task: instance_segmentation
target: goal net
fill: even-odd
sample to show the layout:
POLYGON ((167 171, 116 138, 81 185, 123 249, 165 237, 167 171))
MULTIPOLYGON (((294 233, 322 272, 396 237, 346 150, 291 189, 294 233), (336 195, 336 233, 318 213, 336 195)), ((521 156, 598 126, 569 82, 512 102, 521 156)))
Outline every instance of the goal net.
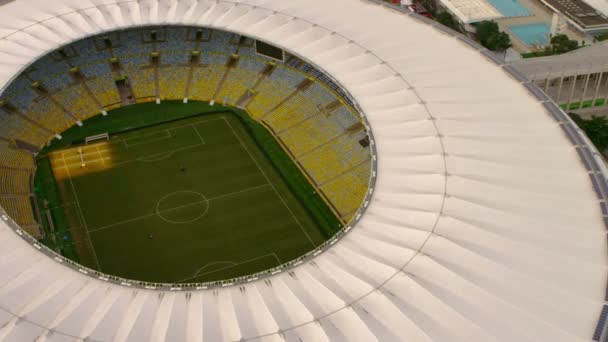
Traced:
POLYGON ((85 138, 85 144, 89 144, 91 142, 99 140, 109 140, 109 133, 101 133, 103 134, 99 134, 91 136, 85 138))

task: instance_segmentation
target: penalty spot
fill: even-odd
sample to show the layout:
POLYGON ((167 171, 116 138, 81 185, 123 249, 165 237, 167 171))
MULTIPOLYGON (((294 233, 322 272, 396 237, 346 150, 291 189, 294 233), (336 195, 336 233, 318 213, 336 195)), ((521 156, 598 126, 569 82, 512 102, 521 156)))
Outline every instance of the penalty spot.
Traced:
POLYGON ((78 152, 80 157, 81 164, 81 168, 82 168, 86 167, 86 163, 84 162, 84 158, 82 148, 78 148, 78 152))

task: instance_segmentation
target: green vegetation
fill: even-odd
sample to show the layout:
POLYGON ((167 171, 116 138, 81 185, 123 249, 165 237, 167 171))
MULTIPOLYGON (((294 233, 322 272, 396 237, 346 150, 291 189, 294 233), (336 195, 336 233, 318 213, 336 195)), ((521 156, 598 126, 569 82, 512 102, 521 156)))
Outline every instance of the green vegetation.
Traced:
POLYGON ((586 134, 600 152, 604 151, 608 146, 608 120, 606 117, 602 117, 592 116, 591 119, 585 119, 581 118, 578 114, 573 113, 569 113, 570 116, 580 128, 584 130, 586 134))
POLYGON ((587 100, 582 102, 574 102, 569 104, 564 104, 560 105, 561 108, 565 110, 571 110, 583 108, 588 108, 597 106, 601 106, 606 104, 606 99, 596 99, 595 101, 591 100, 587 100))
POLYGON ((547 54, 547 52, 545 51, 534 51, 536 52, 523 53, 521 54, 522 58, 530 58, 541 57, 551 55, 551 53, 547 54))
POLYGON ((44 240, 48 246, 61 248, 68 257, 109 274, 152 282, 196 282, 226 279, 258 272, 297 258, 334 235, 342 227, 339 221, 270 133, 243 111, 200 103, 166 102, 160 105, 149 103, 120 108, 110 112, 107 117, 97 116, 85 121, 84 127, 74 127, 63 133, 63 138, 41 152, 36 182, 40 201, 49 200, 49 207, 56 207, 53 218, 58 235, 67 234, 69 239, 44 240), (105 132, 113 133, 110 140, 86 145, 80 145, 85 137, 105 132), (86 166, 81 168, 79 147, 86 166))
POLYGON ((553 54, 559 54, 569 52, 578 48, 579 46, 577 41, 569 39, 565 34, 561 34, 551 37, 551 44, 549 48, 553 54))
POLYGON ((523 58, 528 58, 548 56, 560 54, 572 51, 578 48, 579 46, 577 41, 569 39, 565 34, 560 34, 552 37, 549 45, 542 51, 521 54, 523 58))
POLYGON ((490 50, 495 51, 503 51, 511 47, 510 37, 504 32, 499 31, 499 27, 495 22, 491 21, 483 21, 476 25, 476 30, 477 36, 479 40, 482 45, 490 50))
POLYGON ((608 40, 608 32, 604 33, 594 37, 594 40, 597 41, 603 41, 608 40))
POLYGON ((450 13, 446 11, 442 11, 444 12, 437 13, 435 16, 436 21, 448 27, 449 27, 458 32, 462 32, 462 28, 461 28, 459 23, 455 17, 450 13))
POLYGON ((268 130, 254 120, 244 111, 237 109, 233 109, 233 112, 241 119, 248 131, 260 148, 271 161, 277 172, 281 175, 292 191, 294 193, 318 224, 325 239, 332 237, 337 231, 337 227, 341 227, 341 223, 331 211, 320 195, 315 192, 306 178, 268 130))
POLYGON ((460 33, 463 33, 463 29, 456 17, 451 13, 443 9, 440 9, 438 5, 436 0, 420 0, 420 4, 431 14, 436 21, 460 33))
POLYGON ((432 15, 436 15, 438 10, 437 1, 435 0, 421 0, 420 2, 432 15))
POLYGON ((38 162, 34 184, 34 190, 36 194, 36 198, 39 199, 39 208, 45 212, 48 210, 54 224, 52 229, 44 214, 42 217, 42 224, 46 232, 44 239, 41 241, 46 245, 51 247, 58 253, 75 261, 79 262, 80 260, 70 232, 68 228, 69 226, 62 207, 63 206, 59 195, 59 191, 55 182, 49 158, 41 158, 38 162))

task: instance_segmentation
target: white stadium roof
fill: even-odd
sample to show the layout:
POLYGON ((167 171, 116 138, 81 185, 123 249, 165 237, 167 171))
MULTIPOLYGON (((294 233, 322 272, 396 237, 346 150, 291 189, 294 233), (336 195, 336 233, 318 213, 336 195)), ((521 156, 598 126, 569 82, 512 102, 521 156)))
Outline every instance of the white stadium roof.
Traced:
POLYGON ((0 83, 5 84, 36 58, 59 46, 89 35, 130 26, 171 23, 208 26, 229 30, 276 44, 308 60, 330 74, 348 90, 367 117, 374 134, 378 157, 376 186, 366 213, 349 233, 311 261, 262 279, 220 288, 176 291, 140 288, 129 283, 117 284, 82 273, 32 247, 32 239, 16 235, 14 225, 0 220, 0 341, 201 341, 570 341, 591 341, 605 301, 607 270, 606 230, 599 199, 606 195, 606 182, 600 174, 596 152, 562 112, 510 68, 500 66, 474 44, 418 18, 375 3, 358 0, 253 0, 231 1, 164 0, 116 2, 112 0, 17 0, 0 7, 0 83))

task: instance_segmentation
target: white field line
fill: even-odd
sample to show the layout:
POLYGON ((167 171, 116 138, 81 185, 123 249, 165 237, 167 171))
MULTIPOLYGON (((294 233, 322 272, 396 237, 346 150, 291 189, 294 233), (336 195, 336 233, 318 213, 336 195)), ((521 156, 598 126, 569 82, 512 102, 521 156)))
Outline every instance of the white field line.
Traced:
POLYGON ((95 146, 100 158, 102 163, 105 168, 106 166, 106 164, 103 156, 99 148, 99 145, 97 145, 95 146))
POLYGON ((144 134, 141 136, 132 137, 124 139, 125 144, 127 148, 137 146, 154 142, 169 139, 173 137, 170 131, 173 128, 169 128, 162 131, 151 132, 146 134, 144 134), (153 135, 160 132, 166 132, 166 136, 164 136, 148 140, 146 140, 136 143, 131 144, 130 145, 129 140, 134 140, 139 138, 142 137, 153 135))
MULTIPOLYGON (((138 159, 143 159, 171 152, 173 153, 182 150, 199 146, 206 144, 195 125, 197 125, 226 119, 222 118, 217 118, 202 120, 195 122, 166 129, 164 130, 172 130, 185 127, 192 126, 195 131, 199 136, 202 142, 201 144, 190 145, 175 149, 156 153, 136 158, 136 159, 124 161, 119 163, 113 164, 113 166, 117 165, 121 165, 128 162, 141 161, 138 159)), ((102 142, 86 145, 90 147, 103 144, 110 144, 123 143, 127 149, 126 140, 131 139, 136 137, 129 137, 131 138, 111 140, 106 143, 100 143, 102 142)), ((57 153, 61 152, 62 158, 65 158, 65 153, 69 153, 73 148, 71 149, 62 151, 58 151, 57 153)), ((83 155, 91 154, 95 152, 84 152, 83 155)), ((98 161, 98 159, 90 159, 87 161, 98 161)), ((108 160, 111 158, 106 158, 102 157, 103 160, 108 160)), ((61 165, 54 168, 62 169, 61 165)), ((155 133, 154 131, 149 133, 155 133)), ((163 130, 159 130, 158 132, 163 130)))
MULTIPOLYGON (((154 156, 153 158, 149 157, 138 158, 136 161, 143 162, 156 162, 170 158, 175 152, 175 151, 172 152, 160 153, 154 156)), ((199 146, 201 145, 197 145, 195 146, 199 146)))
MULTIPOLYGON (((176 152, 201 146, 205 145, 200 143, 198 144, 185 146, 171 150, 155 153, 149 155, 141 156, 137 158, 120 162, 114 163, 113 162, 112 167, 117 167, 126 164, 134 162, 151 162, 166 159, 165 155, 169 154, 170 155, 176 152), (148 158, 156 157, 159 156, 164 156, 160 159, 155 159, 145 160, 148 158)), ((76 156, 67 157, 79 161, 77 162, 68 164, 66 162, 65 166, 57 166, 53 168, 57 169, 62 169, 66 167, 76 166, 80 166, 80 162, 76 156)), ((109 160, 112 158, 107 158, 102 156, 99 158, 93 158, 84 160, 87 162, 103 161, 105 164, 105 160, 109 160)), ((62 153, 62 158, 66 159, 65 158, 65 153, 70 153, 67 151, 62 153)))
MULTIPOLYGON (((220 118, 217 118, 202 120, 178 126, 167 128, 163 130, 172 130, 173 130, 190 126, 194 126, 200 124, 208 123, 213 121, 226 120, 222 117, 218 117, 220 118)), ((126 140, 134 138, 139 136, 134 136, 136 137, 133 137, 111 141, 110 142, 110 143, 119 142, 123 142, 126 140)), ((150 134, 162 131, 162 130, 159 130, 154 132, 150 132, 150 134)), ((147 132, 144 136, 148 134, 147 132)))
POLYGON ((123 165, 121 164, 137 161, 143 162, 150 161, 156 161, 165 159, 166 157, 161 158, 163 159, 159 159, 153 160, 155 159, 145 160, 153 157, 162 156, 169 154, 169 156, 177 152, 188 149, 197 147, 205 145, 200 143, 198 144, 189 145, 178 148, 172 150, 155 153, 149 155, 141 156, 137 158, 132 160, 128 160, 123 162, 117 163, 114 165, 123 165))
POLYGON ((219 264, 231 264, 231 266, 235 266, 239 264, 238 263, 230 261, 214 261, 216 262, 211 262, 206 264, 200 268, 196 271, 193 277, 195 277, 204 269, 210 266, 216 265, 219 264))
MULTIPOLYGON (((274 256, 278 261, 278 258, 275 253, 270 253, 250 259, 238 263, 234 263, 234 265, 225 266, 220 268, 202 273, 197 273, 201 270, 200 268, 194 276, 177 281, 179 283, 184 282, 188 280, 193 279, 197 277, 216 272, 231 268, 251 262, 260 259, 270 256, 274 256)), ((207 266, 208 264, 203 267, 203 268, 207 266)))
POLYGON ((298 225, 313 247, 318 247, 313 241, 309 235, 296 217, 294 213, 280 194, 274 185, 270 180, 257 161, 252 155, 241 139, 233 128, 231 124, 223 117, 225 123, 229 126, 235 136, 241 145, 245 150, 267 181, 272 187, 274 191, 291 215, 294 220, 298 225))
POLYGON ((222 198, 240 194, 251 191, 261 188, 271 185, 270 183, 266 183, 261 185, 248 188, 238 191, 221 195, 216 196, 208 199, 209 200, 214 200, 222 198))
POLYGON ((282 262, 276 253, 272 252, 274 253, 271 253, 275 258, 277 261, 277 266, 279 266, 283 263, 282 262))
MULTIPOLYGON (((66 164, 66 169, 71 186, 73 192, 75 197, 75 202, 79 212, 82 219, 82 224, 84 225, 87 236, 88 244, 91 249, 93 255, 95 260, 96 265, 98 270, 101 270, 100 264, 96 254, 96 252, 92 244, 90 235, 86 221, 86 220, 82 211, 78 196, 70 174, 69 169, 66 164)), ((65 166, 65 159, 63 159, 64 164, 65 166)))
POLYGON ((123 221, 117 222, 109 225, 96 228, 90 230, 89 232, 93 233, 99 231, 111 228, 125 223, 129 223, 135 221, 151 217, 156 215, 159 213, 163 213, 172 211, 188 207, 218 199, 222 198, 236 195, 262 188, 270 184, 261 185, 226 194, 220 195, 204 200, 198 201, 175 207, 166 209, 160 211, 137 217, 123 221))
POLYGON ((201 144, 205 144, 205 142, 203 138, 200 133, 196 127, 197 126, 192 125, 192 126, 197 134, 201 141, 201 144))

